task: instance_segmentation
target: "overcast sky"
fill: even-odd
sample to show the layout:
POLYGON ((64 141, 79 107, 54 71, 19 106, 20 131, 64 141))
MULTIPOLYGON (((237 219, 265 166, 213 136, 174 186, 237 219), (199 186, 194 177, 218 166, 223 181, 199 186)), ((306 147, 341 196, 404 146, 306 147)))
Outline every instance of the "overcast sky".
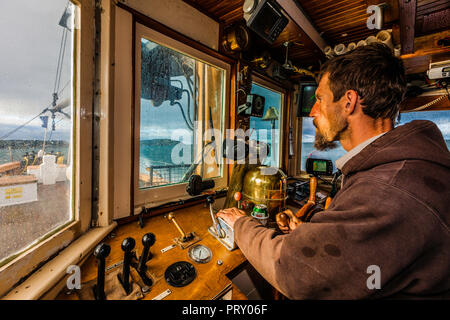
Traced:
MULTIPOLYGON (((17 0, 11 1, 1 0, 0 5, 0 39, 2 43, 0 53, 0 137, 25 122, 34 117, 51 104, 56 74, 59 51, 63 28, 58 24, 68 4, 68 0, 17 0)), ((72 47, 71 38, 73 34, 69 31, 60 86, 61 90, 70 79, 72 47)), ((40 119, 38 117, 25 128, 12 135, 7 139, 25 139, 34 132, 43 132, 40 119)), ((69 121, 63 120, 57 123, 57 130, 53 135, 58 136, 59 131, 67 131, 69 121)), ((62 92, 59 103, 70 97, 70 85, 62 92)), ((63 117, 59 114, 56 121, 63 117)), ((69 107, 63 111, 70 112, 69 107)), ((51 120, 49 120, 49 128, 51 128, 51 120)), ((33 136, 28 139, 37 138, 33 136)))
MULTIPOLYGON (((15 0, 11 1, 1 0, 0 5, 0 39, 2 43, 0 53, 0 137, 39 114, 43 109, 51 104, 56 72, 60 44, 63 28, 58 24, 68 4, 68 0, 15 0)), ((185 128, 181 115, 174 106, 163 106, 156 108, 144 108, 143 113, 144 124, 142 128, 142 139, 167 137, 174 128, 185 128)), ((450 124, 447 116, 443 117, 443 112, 426 112, 405 115, 401 118, 405 123, 415 118, 427 118, 437 123, 446 139, 450 139, 450 124)), ((43 137, 43 130, 40 119, 37 118, 24 128, 11 135, 7 139, 38 139, 43 137)), ((70 33, 66 46, 60 89, 70 80, 72 47, 71 39, 72 33, 70 33)), ((62 115, 57 115, 56 132, 52 133, 54 139, 67 138, 70 121, 62 119, 62 115)), ((314 141, 314 128, 306 122, 303 131, 303 141, 314 141)), ((70 85, 62 92, 59 103, 70 97, 70 85)), ((51 128, 51 118, 48 126, 51 128)), ((71 111, 67 107, 66 112, 71 111)))

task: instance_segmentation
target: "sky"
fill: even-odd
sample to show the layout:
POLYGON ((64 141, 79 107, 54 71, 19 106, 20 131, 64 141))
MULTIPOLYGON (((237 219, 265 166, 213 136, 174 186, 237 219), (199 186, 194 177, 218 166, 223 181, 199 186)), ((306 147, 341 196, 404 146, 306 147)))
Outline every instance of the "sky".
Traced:
MULTIPOLYGON (((63 29, 58 23, 68 3, 66 0, 19 0, 9 1, 3 0, 0 4, 0 39, 2 44, 0 52, 0 138, 37 115, 45 108, 49 106, 52 100, 61 37, 63 29)), ((185 125, 177 106, 163 105, 157 108, 149 105, 146 100, 143 104, 143 116, 142 139, 167 138, 174 129, 187 129, 185 125)), ((436 122, 443 133, 446 139, 450 139, 450 125, 447 114, 444 118, 442 112, 421 112, 402 115, 402 122, 407 122, 416 118, 425 118, 436 122)), ((42 139, 43 135, 40 118, 31 121, 27 126, 8 137, 8 139, 42 139)), ((72 43, 68 40, 66 47, 60 89, 71 79, 71 65, 72 43)), ((56 119, 56 131, 51 135, 55 139, 68 139, 70 122, 58 115, 56 119)), ((303 130, 303 142, 312 142, 314 138, 314 129, 311 124, 305 121, 303 130)), ((70 85, 62 92, 59 102, 67 99, 70 95, 70 85)))
MULTIPOLYGON (((441 131, 443 135, 445 140, 450 140, 450 130, 449 111, 429 111, 425 112, 416 112, 402 113, 399 125, 401 125, 418 119, 425 120, 429 120, 434 122, 438 127, 441 131)), ((310 143, 314 142, 315 136, 315 128, 312 122, 312 118, 308 117, 303 117, 302 138, 302 142, 306 142, 310 143)))
MULTIPOLYGON (((165 101, 159 106, 156 108, 150 100, 141 99, 141 115, 140 140, 164 139, 181 140, 192 143, 192 132, 188 128, 178 105, 170 105, 170 101, 165 101)), ((188 102, 187 93, 183 93, 182 99, 179 100, 187 118, 187 110, 188 102)), ((185 77, 172 77, 177 80, 182 81, 184 88, 187 88, 187 83, 185 77)), ((193 120, 193 108, 192 97, 190 100, 190 110, 191 120, 193 120)), ((177 87, 180 87, 177 82, 177 87)))
MULTIPOLYGON (((68 2, 64 0, 16 0, 12 1, 0 1, 0 39, 2 44, 0 52, 0 137, 34 117, 51 104, 55 81, 58 58, 63 28, 58 24, 68 2)), ((41 139, 44 133, 39 117, 24 128, 11 135, 8 139, 41 139)), ((60 90, 71 78, 71 37, 72 33, 69 33, 65 53, 61 79, 60 90)), ((61 119, 62 115, 57 115, 56 131, 52 134, 55 139, 68 137, 70 121, 61 119)), ((70 97, 70 84, 62 93, 58 103, 70 97)), ((70 107, 63 110, 70 113, 70 107)), ((49 128, 51 128, 51 120, 49 120, 49 128)))

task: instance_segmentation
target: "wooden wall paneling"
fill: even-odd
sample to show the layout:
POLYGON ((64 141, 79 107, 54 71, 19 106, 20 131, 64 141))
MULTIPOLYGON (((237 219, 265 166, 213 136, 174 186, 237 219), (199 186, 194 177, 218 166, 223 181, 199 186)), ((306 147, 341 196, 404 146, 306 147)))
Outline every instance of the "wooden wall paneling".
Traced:
POLYGON ((409 54, 414 52, 414 43, 415 27, 416 5, 416 0, 399 0, 400 20, 401 45, 402 54, 409 54))
POLYGON ((450 37, 450 30, 441 32, 425 36, 416 37, 414 41, 415 52, 411 54, 403 55, 401 57, 404 63, 407 75, 408 74, 425 72, 428 70, 430 62, 437 62, 449 59, 450 53, 450 47, 442 47, 437 44, 438 40, 443 38, 450 37))
POLYGON ((150 18, 155 20, 164 25, 195 40, 217 51, 218 47, 219 24, 208 16, 201 12, 196 10, 192 10, 191 6, 181 0, 150 1, 144 0, 120 0, 119 5, 124 5, 150 18))
POLYGON ((115 70, 116 76, 114 80, 115 85, 114 114, 114 139, 115 143, 114 156, 114 210, 114 219, 120 218, 130 215, 131 202, 130 193, 130 187, 132 183, 132 177, 131 173, 133 153, 130 141, 133 137, 132 126, 133 80, 133 62, 132 49, 133 45, 132 41, 133 37, 133 19, 130 13, 120 8, 116 8, 116 25, 115 42, 121 45, 115 51, 115 70))
POLYGON ((433 32, 442 31, 450 28, 450 2, 447 0, 418 0, 417 3, 416 22, 415 31, 417 36, 425 35, 433 32))

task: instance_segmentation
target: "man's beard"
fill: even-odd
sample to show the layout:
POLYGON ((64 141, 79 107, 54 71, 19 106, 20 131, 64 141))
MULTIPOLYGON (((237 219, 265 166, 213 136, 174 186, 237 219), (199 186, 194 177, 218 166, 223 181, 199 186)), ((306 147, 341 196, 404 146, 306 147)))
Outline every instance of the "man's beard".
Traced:
POLYGON ((321 133, 319 129, 313 121, 313 123, 316 128, 315 141, 314 146, 316 150, 322 151, 336 148, 339 145, 335 142, 340 140, 342 134, 347 130, 348 126, 348 122, 344 119, 339 119, 337 122, 333 124, 330 130, 333 132, 336 132, 334 136, 331 140, 328 140, 326 136, 321 133))
POLYGON ((316 130, 314 146, 315 149, 321 151, 337 148, 337 143, 333 141, 328 141, 324 135, 323 136, 317 128, 316 130))

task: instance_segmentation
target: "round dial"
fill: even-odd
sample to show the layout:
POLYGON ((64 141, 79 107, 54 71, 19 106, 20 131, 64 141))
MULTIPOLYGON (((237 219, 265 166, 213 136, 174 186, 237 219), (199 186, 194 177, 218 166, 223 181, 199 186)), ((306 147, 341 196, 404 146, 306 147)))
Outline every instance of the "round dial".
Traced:
POLYGON ((235 31, 235 33, 236 41, 241 49, 245 49, 248 46, 249 38, 247 30, 242 26, 238 26, 235 31))
POLYGON ((200 263, 206 263, 210 261, 212 257, 212 253, 210 249, 207 247, 203 245, 198 244, 189 248, 188 254, 191 259, 195 262, 200 263))
POLYGON ((243 5, 243 11, 248 14, 252 12, 255 8, 257 4, 257 1, 253 0, 245 0, 244 4, 243 5))

